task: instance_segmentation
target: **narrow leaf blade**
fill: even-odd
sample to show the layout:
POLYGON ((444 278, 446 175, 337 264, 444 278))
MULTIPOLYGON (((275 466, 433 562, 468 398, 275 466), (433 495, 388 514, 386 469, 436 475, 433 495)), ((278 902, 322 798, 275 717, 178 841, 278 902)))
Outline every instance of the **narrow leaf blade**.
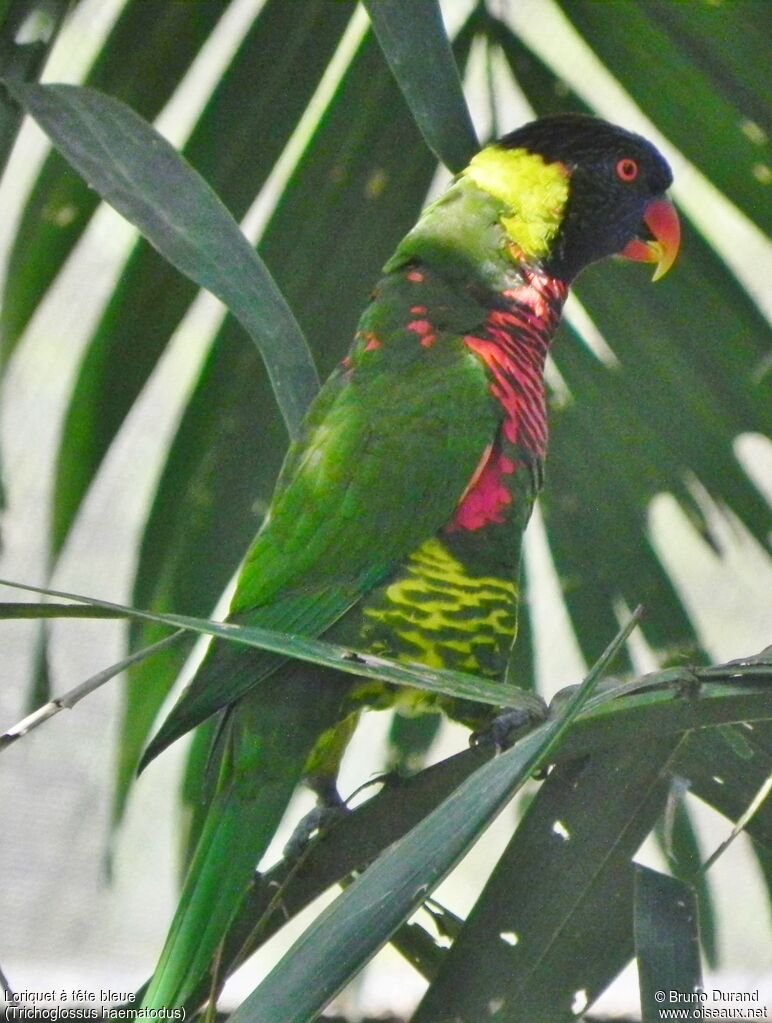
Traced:
POLYGON ((278 1019, 291 1023, 309 1023, 356 972, 376 953, 460 860, 519 787, 550 754, 570 726, 636 622, 635 616, 613 641, 556 718, 541 725, 506 752, 483 766, 393 848, 369 867, 304 933, 287 955, 233 1015, 234 1023, 248 1023, 278 1019))
MULTIPOLYGON (((208 101, 183 150, 183 156, 212 187, 236 219, 241 220, 270 175, 320 81, 351 14, 346 6, 315 0, 288 8, 284 0, 268 0, 250 27, 208 101), (282 61, 270 59, 280 49, 282 61)), ((82 358, 62 428, 53 501, 52 548, 59 552, 102 461, 197 292, 195 284, 179 273, 142 238, 134 247, 82 358)), ((273 425, 273 436, 263 442, 247 439, 239 453, 243 461, 239 494, 223 494, 225 513, 217 518, 217 543, 204 539, 191 543, 197 557, 182 557, 192 574, 212 579, 212 590, 199 595, 198 587, 177 595, 176 607, 207 614, 243 553, 244 539, 234 558, 226 534, 253 479, 258 479, 262 462, 274 471, 275 459, 266 458, 265 446, 280 453, 287 437, 257 348, 244 343, 243 327, 229 318, 230 347, 238 350, 227 366, 237 395, 247 389, 249 397, 241 399, 257 425, 267 418, 273 425), (216 554, 222 555, 222 564, 215 569, 216 554)), ((185 457, 186 479, 174 479, 170 513, 175 520, 163 552, 151 551, 146 562, 160 573, 176 557, 176 547, 209 511, 217 512, 217 502, 202 494, 202 483, 191 478, 191 463, 210 438, 234 437, 234 400, 211 395, 205 435, 192 438, 185 457)), ((204 461, 226 472, 234 459, 225 443, 206 453, 204 461)), ((293 307, 297 305, 285 282, 279 286, 293 307)), ((174 10, 198 5, 172 4, 174 10)), ((149 603, 143 591, 136 602, 149 603)), ((179 27, 163 22, 171 33, 179 27)), ((82 182, 72 170, 68 178, 82 182)), ((266 262, 277 267, 270 253, 266 262)))
MULTIPOLYGON (((195 3, 148 4, 145 0, 128 0, 89 72, 85 83, 124 101, 149 121, 153 119, 168 99, 201 46, 228 5, 221 0, 199 0, 195 3)), ((7 360, 46 291, 84 231, 99 202, 99 198, 54 150, 44 163, 25 206, 10 256, 0 310, 0 360, 7 360)))
MULTIPOLYGON (((379 679, 424 689, 435 693, 470 699, 496 706, 520 706, 537 721, 545 717, 545 705, 539 697, 519 688, 462 672, 433 669, 417 663, 393 661, 312 638, 256 627, 207 620, 185 615, 169 614, 134 609, 127 606, 72 593, 0 580, 0 584, 48 595, 66 598, 127 616, 255 647, 293 658, 333 668, 351 675, 379 679)), ((42 609, 46 605, 32 605, 42 609)))
POLYGON ((702 985, 699 945, 698 913, 696 895, 688 884, 645 867, 637 865, 635 882, 635 939, 644 1023, 656 1023, 670 1017, 674 1002, 685 1010, 680 1019, 703 1019, 698 993, 702 985))
POLYGON ((124 104, 87 87, 62 85, 28 86, 11 85, 12 93, 49 135, 59 150, 102 196, 137 227, 159 251, 182 272, 220 298, 237 317, 261 350, 281 409, 291 435, 295 437, 303 414, 318 387, 318 379, 303 333, 264 264, 212 190, 162 136, 124 104))
POLYGON ((631 859, 661 811, 668 787, 663 772, 680 738, 669 738, 603 751, 589 758, 569 760, 555 767, 531 804, 414 1017, 416 1023, 437 1023, 448 1018, 483 1019, 490 1005, 497 1005, 496 1017, 505 1023, 526 1019, 531 1023, 567 1023, 597 995, 633 955, 631 859), (576 992, 583 992, 582 1005, 575 1005, 576 992))
POLYGON ((450 170, 459 171, 467 164, 479 146, 464 97, 458 72, 444 27, 438 0, 424 0, 420 3, 405 4, 402 0, 366 0, 365 4, 381 47, 418 125, 428 145, 450 170))

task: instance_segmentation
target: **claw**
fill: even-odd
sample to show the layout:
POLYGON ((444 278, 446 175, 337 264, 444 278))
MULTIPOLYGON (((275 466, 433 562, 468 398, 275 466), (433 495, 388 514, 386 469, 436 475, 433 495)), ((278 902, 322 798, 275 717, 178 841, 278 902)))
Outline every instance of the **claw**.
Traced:
POLYGON ((490 745, 494 746, 496 753, 502 752, 513 745, 524 734, 546 719, 546 705, 541 712, 531 706, 525 707, 509 708, 496 715, 485 728, 472 733, 470 737, 470 746, 483 747, 490 745))
POLYGON ((297 861, 304 855, 311 841, 316 839, 328 832, 352 811, 340 800, 337 804, 321 803, 306 814, 297 825, 283 849, 284 858, 291 861, 297 861))

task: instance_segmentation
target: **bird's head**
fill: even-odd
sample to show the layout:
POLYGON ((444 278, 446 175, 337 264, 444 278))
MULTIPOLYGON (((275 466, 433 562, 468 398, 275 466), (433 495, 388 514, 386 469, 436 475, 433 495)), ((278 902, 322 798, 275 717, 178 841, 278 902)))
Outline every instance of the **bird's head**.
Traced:
POLYGON ((678 215, 664 194, 672 181, 671 169, 656 148, 644 138, 601 120, 586 115, 566 114, 541 119, 523 126, 480 151, 461 174, 501 202, 503 212, 500 219, 516 260, 538 264, 552 275, 569 282, 587 265, 608 255, 617 254, 632 260, 656 263, 655 280, 664 275, 677 257, 680 238, 678 215))

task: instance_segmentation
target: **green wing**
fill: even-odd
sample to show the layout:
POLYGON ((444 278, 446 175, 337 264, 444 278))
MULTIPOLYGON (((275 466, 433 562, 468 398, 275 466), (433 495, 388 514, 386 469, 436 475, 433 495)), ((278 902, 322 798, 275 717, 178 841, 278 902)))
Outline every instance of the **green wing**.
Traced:
MULTIPOLYGON (((450 520, 501 420, 500 406, 492 400, 483 367, 458 336, 445 333, 429 351, 412 336, 409 348, 401 337, 397 352, 389 352, 389 342, 380 349, 359 354, 356 363, 333 373, 309 412, 301 439, 290 449, 266 520, 244 561, 229 620, 283 631, 321 635, 408 554, 450 520)), ((284 660, 278 656, 217 641, 144 755, 143 766, 174 740, 272 674, 284 660)))
MULTIPOLYGON (((302 438, 289 452, 267 520, 246 558, 232 606, 234 620, 316 635, 324 632, 405 557, 450 520, 501 420, 482 367, 457 336, 446 335, 428 352, 415 342, 395 359, 385 350, 366 351, 349 367, 333 374, 309 413, 302 438)), ((183 1004, 200 989, 259 861, 272 837, 319 734, 336 723, 350 679, 316 665, 290 662, 278 673, 281 657, 217 640, 146 754, 146 759, 224 705, 232 704, 221 743, 220 773, 166 944, 144 1004, 155 1008, 183 1004)))

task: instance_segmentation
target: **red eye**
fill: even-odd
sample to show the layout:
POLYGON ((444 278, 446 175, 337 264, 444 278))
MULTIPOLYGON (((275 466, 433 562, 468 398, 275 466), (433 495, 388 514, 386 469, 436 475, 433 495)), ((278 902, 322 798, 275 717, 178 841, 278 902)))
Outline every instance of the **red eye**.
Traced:
POLYGON ((619 178, 625 182, 632 182, 638 177, 639 171, 639 166, 637 162, 630 158, 624 158, 619 160, 616 166, 616 172, 619 178))

